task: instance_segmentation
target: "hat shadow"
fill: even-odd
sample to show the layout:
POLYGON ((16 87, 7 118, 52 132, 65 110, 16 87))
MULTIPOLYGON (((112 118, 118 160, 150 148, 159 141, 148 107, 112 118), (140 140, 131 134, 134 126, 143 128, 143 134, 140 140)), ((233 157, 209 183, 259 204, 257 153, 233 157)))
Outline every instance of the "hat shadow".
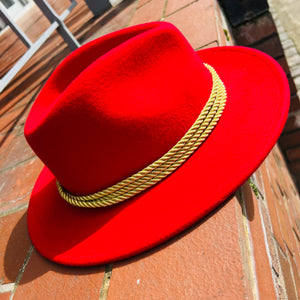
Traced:
POLYGON ((162 251, 183 239, 197 230, 207 222, 208 222, 228 204, 228 202, 232 200, 236 195, 233 195, 229 197, 212 211, 207 215, 203 218, 186 229, 161 244, 135 256, 117 262, 113 264, 113 268, 120 268, 142 260, 147 258, 148 257, 156 255, 157 253, 162 251))
MULTIPOLYGON (((4 262, 4 269, 6 277, 13 282, 17 281, 19 285, 25 284, 31 282, 49 272, 69 275, 82 276, 105 272, 106 265, 86 267, 76 267, 59 265, 43 257, 33 248, 33 252, 27 228, 27 212, 25 212, 13 229, 8 241, 5 253, 4 262), (25 258, 22 262, 20 259, 20 254, 25 258), (27 263, 24 273, 21 271, 27 263), (16 265, 16 260, 18 260, 20 264, 16 265), (23 239, 23 243, 19 242, 23 239)), ((190 234, 210 219, 224 207, 229 202, 232 197, 230 197, 204 218, 199 221, 187 229, 163 243, 151 249, 130 258, 114 263, 114 268, 125 266, 152 256, 169 247, 190 234)))
MULTIPOLYGON (((78 267, 61 265, 53 262, 40 255, 31 242, 27 226, 27 210, 20 218, 12 230, 7 243, 4 256, 4 268, 5 276, 12 282, 16 282, 19 284, 24 284, 32 281, 48 272, 55 272, 68 275, 75 275, 77 276, 98 273, 105 270, 105 266, 78 267)), ((84 234, 82 233, 72 235, 72 238, 57 247, 57 252, 54 254, 57 255, 66 251, 79 243, 108 222, 116 214, 110 214, 109 218, 103 218, 103 220, 92 226, 87 226, 84 231, 84 234)), ((43 198, 53 192, 53 185, 56 184, 54 179, 48 183, 37 193, 31 196, 31 198, 37 197, 44 200, 43 198)), ((68 209, 81 210, 92 217, 96 215, 96 209, 94 210, 70 206, 65 201, 61 201, 63 206, 67 205, 68 209)), ((50 210, 54 208, 49 207, 50 210)))
POLYGON ((246 181, 237 191, 235 194, 236 197, 240 206, 241 212, 244 217, 250 222, 254 220, 255 214, 255 208, 254 201, 256 201, 256 199, 254 195, 250 185, 248 181, 246 181))
POLYGON ((57 273, 67 275, 81 276, 94 274, 104 272, 106 266, 77 267, 65 266, 57 264, 41 256, 32 245, 29 236, 27 228, 27 210, 21 217, 13 229, 9 238, 4 255, 4 270, 6 278, 11 282, 16 282, 20 285, 31 282, 49 272, 57 273))

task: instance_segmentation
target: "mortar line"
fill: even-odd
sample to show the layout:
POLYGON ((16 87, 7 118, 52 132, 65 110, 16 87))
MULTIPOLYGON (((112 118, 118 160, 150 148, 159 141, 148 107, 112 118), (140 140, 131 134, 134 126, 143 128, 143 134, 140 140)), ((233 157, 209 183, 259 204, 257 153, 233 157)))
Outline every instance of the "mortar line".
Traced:
POLYGON ((8 283, 6 284, 1 284, 0 287, 0 294, 4 293, 11 292, 13 291, 15 287, 15 283, 8 283))
POLYGON ((165 15, 168 2, 168 0, 165 0, 164 6, 161 19, 159 20, 162 21, 165 19, 165 15))
MULTIPOLYGON (((136 8, 138 8, 138 9, 144 6, 150 2, 151 1, 153 0, 148 0, 148 1, 136 8)), ((140 0, 136 2, 138 3, 138 4, 142 1, 140 0)))
POLYGON ((26 204, 23 204, 14 208, 10 209, 0 212, 0 218, 4 217, 17 212, 27 209, 29 204, 28 203, 24 203, 26 204))
POLYGON ((198 51, 204 48, 204 47, 208 47, 210 45, 214 44, 216 42, 218 45, 219 47, 219 44, 217 40, 215 40, 199 47, 195 48, 194 47, 194 51, 198 51))
POLYGON ((132 20, 137 11, 140 7, 138 7, 138 5, 140 1, 141 0, 137 1, 136 1, 134 9, 134 11, 131 16, 128 22, 127 21, 126 27, 130 26, 132 20))
POLYGON ((105 273, 103 279, 102 286, 100 291, 99 300, 106 300, 108 295, 108 291, 110 283, 110 282, 112 275, 113 264, 108 264, 105 269, 105 273))
POLYGON ((242 212, 241 219, 241 228, 243 232, 242 235, 243 235, 245 251, 247 252, 245 258, 248 266, 244 266, 248 269, 248 271, 249 281, 253 298, 254 300, 258 300, 259 298, 259 292, 256 273, 256 268, 255 264, 254 253, 253 242, 249 223, 248 218, 246 206, 244 195, 244 193, 241 188, 239 191, 240 195, 240 204, 242 212))
POLYGON ((32 253, 34 249, 34 247, 35 246, 31 245, 27 253, 27 255, 19 272, 16 279, 14 288, 9 299, 10 300, 12 300, 14 296, 18 286, 20 282, 25 271, 27 265, 30 259, 32 253))
POLYGON ((37 158, 37 156, 35 155, 22 161, 18 162, 17 163, 13 165, 0 170, 0 174, 4 173, 5 172, 13 169, 27 163, 28 162, 37 158))
MULTIPOLYGON (((268 205, 267 201, 264 203, 267 210, 266 219, 262 219, 263 222, 267 222, 270 227, 271 234, 270 239, 270 243, 268 243, 269 247, 268 249, 272 248, 274 254, 272 257, 272 268, 276 273, 275 275, 272 271, 272 277, 275 283, 276 283, 275 288, 278 299, 280 299, 280 298, 282 294, 282 299, 286 299, 288 298, 284 279, 282 267, 280 262, 279 253, 280 252, 285 258, 285 254, 274 234, 274 232, 271 218, 268 205)), ((271 184, 271 178, 268 164, 266 164, 266 170, 268 183, 267 184, 269 183, 271 191, 273 190, 271 184)), ((277 215, 277 208, 275 207, 276 216, 274 217, 278 218, 277 215)), ((281 233, 281 225, 279 222, 280 231, 281 233)), ((265 190, 265 185, 263 181, 263 187, 265 190)), ((268 160, 265 161, 268 162, 268 160)))
MULTIPOLYGON (((277 249, 275 245, 271 242, 274 241, 271 235, 269 241, 266 226, 269 226, 272 235, 273 230, 268 207, 267 201, 263 202, 257 197, 258 208, 261 224, 263 232, 263 236, 266 248, 266 251, 270 267, 273 272, 271 272, 271 275, 276 295, 280 300, 280 294, 284 295, 284 297, 287 297, 286 293, 282 290, 282 286, 286 284, 281 282, 281 278, 283 277, 282 272, 281 265, 278 265, 279 261, 277 249), (262 210, 262 205, 268 211, 264 217, 262 210), (275 256, 272 260, 272 251, 275 256)), ((260 174, 262 185, 262 192, 259 188, 259 195, 262 200, 266 199, 266 196, 264 184, 261 172, 260 174)), ((253 178, 256 184, 256 173, 253 178)))
POLYGON ((200 0, 194 0, 180 8, 179 8, 176 10, 172 12, 165 16, 166 17, 168 17, 186 8, 189 6, 194 4, 195 3, 199 1, 200 0))

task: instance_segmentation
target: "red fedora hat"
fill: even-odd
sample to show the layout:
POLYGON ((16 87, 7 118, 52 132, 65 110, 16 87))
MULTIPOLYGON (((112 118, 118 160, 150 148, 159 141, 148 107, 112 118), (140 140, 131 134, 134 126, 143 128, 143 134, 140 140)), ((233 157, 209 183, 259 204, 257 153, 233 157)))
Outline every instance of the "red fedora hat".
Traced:
POLYGON ((52 74, 33 105, 25 125, 25 135, 28 142, 45 166, 38 178, 31 196, 28 211, 28 222, 29 234, 36 249, 45 257, 58 263, 70 265, 94 265, 108 263, 138 254, 163 242, 187 228, 208 214, 230 196, 260 165, 276 142, 285 124, 289 106, 289 89, 285 74, 277 63, 270 57, 256 50, 242 47, 218 47, 195 52, 180 32, 171 24, 164 22, 155 22, 128 28, 105 36, 84 45, 69 55, 52 74))

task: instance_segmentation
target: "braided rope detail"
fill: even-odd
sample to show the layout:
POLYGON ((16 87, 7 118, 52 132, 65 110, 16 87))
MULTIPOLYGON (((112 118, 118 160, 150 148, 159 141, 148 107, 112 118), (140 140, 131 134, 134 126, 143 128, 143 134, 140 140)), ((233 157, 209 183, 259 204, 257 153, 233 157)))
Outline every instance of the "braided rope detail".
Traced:
POLYGON ((145 168, 131 176, 114 185, 94 194, 81 196, 71 195, 57 180, 57 186, 60 196, 69 203, 75 206, 90 208, 103 207, 116 204, 130 198, 152 186, 166 177, 170 174, 185 162, 205 140, 214 128, 222 115, 226 102, 226 88, 213 67, 207 64, 204 64, 211 73, 213 81, 212 91, 209 99, 195 122, 192 126, 179 142, 164 155, 160 158, 145 168))

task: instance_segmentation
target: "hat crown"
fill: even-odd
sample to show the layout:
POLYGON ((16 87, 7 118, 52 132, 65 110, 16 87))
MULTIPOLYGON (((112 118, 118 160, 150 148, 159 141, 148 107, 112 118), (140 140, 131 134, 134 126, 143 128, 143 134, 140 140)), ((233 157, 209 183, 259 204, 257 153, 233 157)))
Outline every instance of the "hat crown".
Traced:
POLYGON ((180 140, 197 118, 210 95, 212 84, 211 75, 197 55, 182 35, 173 25, 163 22, 155 22, 128 28, 100 38, 89 43, 76 50, 63 61, 50 77, 35 102, 25 125, 25 135, 31 147, 64 187, 74 194, 91 194, 112 185, 137 172, 162 156, 180 140))

